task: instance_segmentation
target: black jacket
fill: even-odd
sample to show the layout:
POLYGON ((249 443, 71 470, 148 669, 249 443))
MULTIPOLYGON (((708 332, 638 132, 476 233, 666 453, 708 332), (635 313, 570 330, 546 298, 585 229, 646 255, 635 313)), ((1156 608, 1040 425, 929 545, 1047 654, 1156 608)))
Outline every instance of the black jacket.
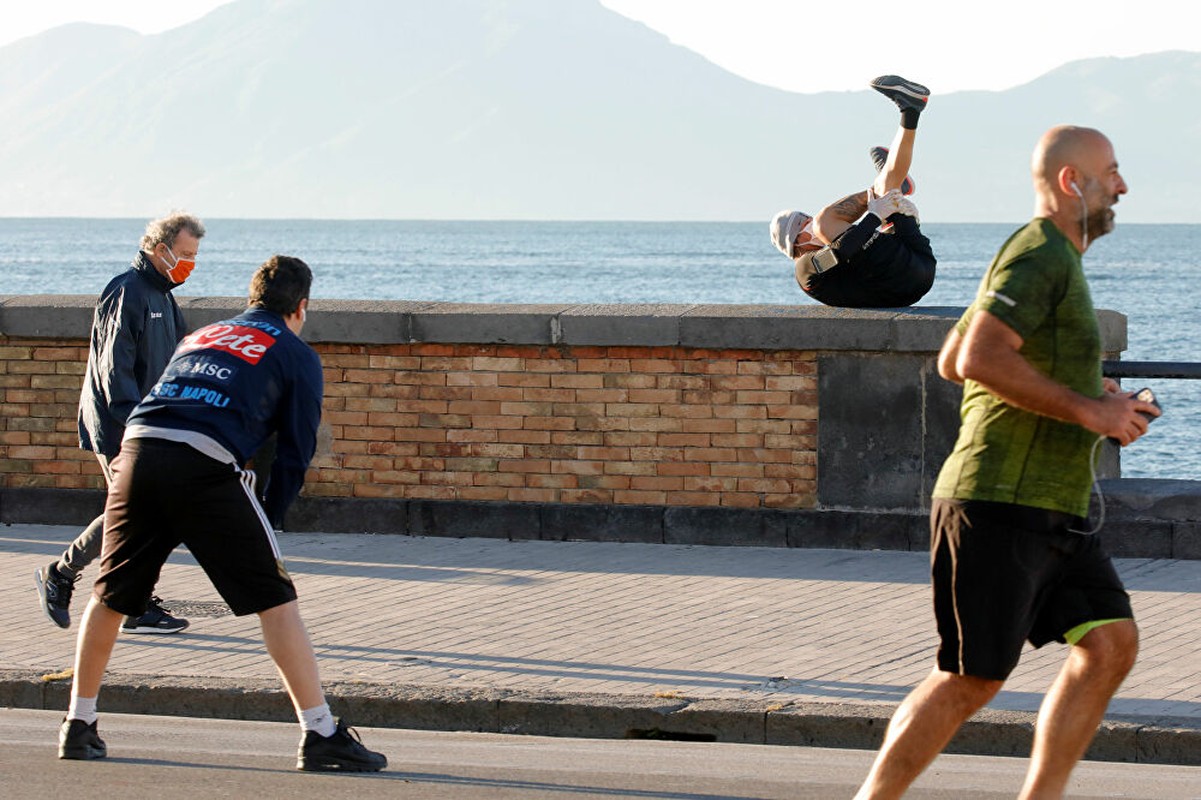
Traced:
POLYGON ((935 275, 936 260, 928 240, 913 217, 898 213, 888 217, 894 228, 888 233, 876 233, 881 221, 870 212, 843 233, 831 247, 838 252, 839 264, 819 274, 812 265, 813 253, 806 253, 796 260, 797 281, 811 297, 831 307, 889 308, 910 306, 921 299, 931 288, 935 275))
POLYGON ((159 272, 144 253, 139 252, 130 269, 114 277, 103 291, 96 306, 90 338, 89 355, 79 403, 78 425, 81 448, 113 458, 119 452, 127 418, 134 408, 156 383, 186 329, 182 314, 170 291, 175 285, 159 272))

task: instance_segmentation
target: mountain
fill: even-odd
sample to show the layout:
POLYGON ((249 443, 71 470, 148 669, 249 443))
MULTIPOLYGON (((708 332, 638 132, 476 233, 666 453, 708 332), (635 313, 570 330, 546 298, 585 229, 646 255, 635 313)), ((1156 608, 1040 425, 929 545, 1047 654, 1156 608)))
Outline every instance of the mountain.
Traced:
POLYGON ((915 171, 922 177, 921 192, 933 187, 938 202, 922 202, 923 215, 928 207, 930 219, 996 221, 1009 220, 1003 213, 1018 198, 1027 217, 1033 204, 1028 175, 1031 149, 1042 132, 1053 124, 1072 123, 1099 128, 1111 138, 1129 192, 1117 208, 1119 222, 1197 222, 1197 215, 1187 211, 1193 181, 1201 174, 1201 109, 1191 99, 1201 94, 1201 53, 1174 51, 1128 58, 1100 58, 1069 63, 1025 85, 1003 92, 966 92, 950 95, 923 116, 915 171), (932 112, 946 106, 946 122, 932 112))
MULTIPOLYGON (((0 216, 147 216, 181 206, 207 217, 630 219, 759 220, 786 206, 814 209, 871 182, 868 147, 890 141, 899 115, 874 91, 794 94, 745 81, 592 0, 441 0, 435 3, 358 0, 237 0, 188 25, 152 37, 109 26, 72 24, 0 48, 0 216)), ((1112 137, 1132 192, 1119 208, 1121 221, 1195 221, 1185 210, 1186 182, 1201 174, 1200 53, 1177 53, 1076 62, 1009 92, 964 92, 934 98, 922 120, 915 170, 923 219, 946 221, 1021 221, 1030 215, 1029 153, 1040 132, 1064 120, 1099 127, 1112 137)))

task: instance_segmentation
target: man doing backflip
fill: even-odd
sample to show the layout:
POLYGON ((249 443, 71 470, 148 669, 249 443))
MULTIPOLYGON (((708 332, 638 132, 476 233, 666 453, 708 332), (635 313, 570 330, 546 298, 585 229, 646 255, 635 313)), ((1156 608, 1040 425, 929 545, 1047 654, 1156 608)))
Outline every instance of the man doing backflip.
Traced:
POLYGON ((198 329, 180 343, 157 384, 129 416, 106 504, 101 571, 79 631, 70 706, 60 730, 59 758, 102 759, 108 752, 97 731, 96 700, 123 614, 137 616, 144 609, 164 562, 179 543, 186 545, 235 615, 258 614, 267 651, 276 664, 304 731, 296 765, 302 770, 377 771, 386 766, 386 757, 365 748, 343 723, 332 716, 321 687, 315 655, 298 610, 296 593, 273 534, 301 487, 315 448, 323 394, 323 373, 318 355, 298 337, 306 319, 312 273, 301 259, 276 255, 259 267, 250 284, 249 307, 242 315, 198 329), (241 468, 273 432, 278 437, 264 504, 259 502, 253 473, 241 468))
POLYGON ((1148 415, 1158 416, 1157 408, 1122 391, 1101 373, 1102 341, 1081 260, 1090 243, 1114 228, 1113 206, 1127 190, 1108 139, 1094 129, 1060 125, 1042 135, 1031 161, 1036 200, 1035 218, 1009 238, 992 262, 975 299, 948 336, 937 359, 941 376, 964 385, 959 437, 936 482, 931 509, 931 566, 935 614, 940 640, 936 668, 899 706, 858 799, 900 797, 966 720, 998 692, 1019 659, 1024 641, 1038 647, 1055 640, 1071 645, 1067 660, 1039 710, 1029 770, 1020 798, 1061 798, 1071 771, 1088 746, 1111 698, 1135 662, 1138 636, 1129 599, 1111 561, 1086 525, 1095 448, 1105 436, 1127 445, 1147 431, 1148 415))
POLYGON ((821 209, 815 217, 793 210, 780 211, 770 223, 771 242, 794 261, 797 282, 808 295, 827 305, 840 307, 883 308, 910 306, 930 290, 935 276, 936 260, 927 238, 921 232, 916 208, 908 198, 915 186, 909 175, 919 117, 928 102, 929 92, 924 86, 888 74, 872 81, 871 87, 893 101, 901 111, 901 123, 890 148, 872 147, 871 156, 879 172, 871 188, 854 193, 821 209))

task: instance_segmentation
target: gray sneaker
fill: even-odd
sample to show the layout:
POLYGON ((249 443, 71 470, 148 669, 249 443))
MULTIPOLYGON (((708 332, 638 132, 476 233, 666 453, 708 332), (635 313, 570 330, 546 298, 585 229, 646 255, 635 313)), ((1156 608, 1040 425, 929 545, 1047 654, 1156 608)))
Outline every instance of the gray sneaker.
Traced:
POLYGON ((912 109, 920 112, 926 108, 930 93, 928 88, 922 85, 894 75, 885 75, 872 80, 870 86, 893 101, 901 111, 912 109))
POLYGON ((35 580, 41 606, 48 619, 61 628, 66 629, 70 627, 70 615, 69 608, 75 584, 79 579, 78 575, 72 578, 63 577, 56 568, 56 562, 35 570, 35 580))

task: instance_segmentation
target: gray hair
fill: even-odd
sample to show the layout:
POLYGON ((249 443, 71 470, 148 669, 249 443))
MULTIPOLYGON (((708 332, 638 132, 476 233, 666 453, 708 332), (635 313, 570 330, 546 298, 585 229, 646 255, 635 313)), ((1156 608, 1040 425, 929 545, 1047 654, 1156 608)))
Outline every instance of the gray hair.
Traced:
POLYGON ((169 248, 173 247, 180 232, 185 230, 198 239, 203 238, 206 232, 203 224, 197 217, 181 212, 173 212, 167 216, 150 221, 147 225, 141 241, 141 249, 146 252, 152 252, 158 244, 163 243, 169 248))

